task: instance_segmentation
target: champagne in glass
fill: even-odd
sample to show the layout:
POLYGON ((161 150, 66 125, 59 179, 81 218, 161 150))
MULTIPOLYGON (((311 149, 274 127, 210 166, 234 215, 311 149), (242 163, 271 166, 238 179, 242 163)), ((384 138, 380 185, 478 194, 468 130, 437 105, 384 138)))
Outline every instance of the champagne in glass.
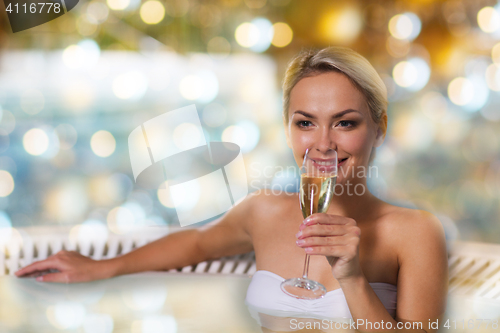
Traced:
MULTIPOLYGON (((315 213, 326 213, 329 207, 334 193, 337 175, 337 155, 335 150, 329 150, 329 152, 321 154, 317 153, 318 157, 310 157, 312 148, 307 148, 301 170, 300 195, 299 193, 300 205, 304 219, 315 213)), ((321 284, 308 278, 309 259, 309 255, 306 253, 303 275, 301 278, 294 278, 285 280, 281 284, 281 289, 287 294, 293 297, 301 299, 315 299, 323 297, 326 293, 326 288, 321 284)))
POLYGON ((315 213, 324 213, 328 210, 334 191, 337 175, 329 176, 319 176, 304 174, 301 175, 300 190, 300 204, 304 219, 315 213))

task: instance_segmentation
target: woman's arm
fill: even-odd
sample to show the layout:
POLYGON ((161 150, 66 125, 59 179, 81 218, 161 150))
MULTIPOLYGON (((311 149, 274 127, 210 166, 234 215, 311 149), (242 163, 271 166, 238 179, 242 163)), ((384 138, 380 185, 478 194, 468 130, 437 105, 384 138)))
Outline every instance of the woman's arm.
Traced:
MULTIPOLYGON (((387 329, 387 323, 391 321, 392 329, 400 326, 402 331, 409 332, 428 332, 437 331, 429 326, 429 322, 439 321, 440 326, 446 307, 448 279, 448 266, 446 245, 443 227, 438 219, 433 215, 424 211, 414 211, 413 213, 395 220, 398 226, 394 228, 394 237, 397 245, 399 268, 397 287, 397 302, 396 319, 392 318, 376 295, 364 276, 355 277, 339 281, 345 295, 354 320, 361 319, 365 322, 379 323, 384 322, 387 329)), ((366 325, 358 327, 361 331, 382 331, 366 325)))
POLYGON ((396 319, 392 318, 369 284, 359 264, 359 242, 360 230, 353 219, 335 215, 315 214, 305 220, 305 224, 300 227, 298 246, 305 248, 306 252, 313 255, 325 255, 332 266, 332 271, 343 291, 356 327, 361 331, 388 331, 388 328, 396 329, 400 327, 406 332, 430 332, 435 330, 427 324, 439 320, 440 325, 446 306, 448 278, 448 267, 446 245, 443 227, 436 217, 425 211, 408 210, 398 216, 391 216, 391 227, 383 232, 390 232, 391 241, 398 256, 397 306, 396 319), (410 323, 411 328, 404 327, 406 322, 410 323), (420 328, 416 323, 421 323, 420 328))
POLYGON ((252 240, 246 228, 246 224, 251 216, 254 195, 249 195, 219 219, 203 227, 183 230, 175 232, 123 255, 115 258, 97 261, 81 255, 74 251, 61 251, 45 260, 33 263, 21 269, 15 273, 18 277, 28 276, 54 269, 60 271, 38 277, 38 281, 67 283, 76 282, 84 282, 145 271, 158 271, 181 267, 224 256, 248 252, 253 250, 252 240))

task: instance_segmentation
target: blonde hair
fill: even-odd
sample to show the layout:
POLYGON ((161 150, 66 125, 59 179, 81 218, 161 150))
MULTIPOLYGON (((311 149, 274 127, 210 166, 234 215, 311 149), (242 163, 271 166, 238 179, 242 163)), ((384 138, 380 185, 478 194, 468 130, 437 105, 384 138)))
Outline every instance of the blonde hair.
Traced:
MULTIPOLYGON (((387 90, 384 83, 374 68, 363 56, 349 48, 345 47, 332 46, 319 50, 309 49, 301 51, 288 65, 283 81, 283 111, 284 123, 288 125, 289 119, 290 96, 293 88, 301 79, 328 72, 339 72, 345 75, 364 96, 369 107, 372 118, 385 134, 387 129, 387 90)), ((374 157, 374 151, 371 152, 370 163, 374 157)))

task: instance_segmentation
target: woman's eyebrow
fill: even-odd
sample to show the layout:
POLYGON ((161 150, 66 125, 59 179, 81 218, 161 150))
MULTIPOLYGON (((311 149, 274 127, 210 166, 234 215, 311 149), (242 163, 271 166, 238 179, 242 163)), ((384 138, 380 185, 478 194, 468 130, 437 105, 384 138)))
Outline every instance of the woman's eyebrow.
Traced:
MULTIPOLYGON (((332 116, 333 119, 339 118, 348 113, 355 112, 360 114, 362 113, 354 109, 347 109, 342 111, 341 111, 332 116)), ((305 111, 300 110, 296 110, 293 114, 301 114, 306 117, 313 119, 316 119, 316 116, 305 111)))

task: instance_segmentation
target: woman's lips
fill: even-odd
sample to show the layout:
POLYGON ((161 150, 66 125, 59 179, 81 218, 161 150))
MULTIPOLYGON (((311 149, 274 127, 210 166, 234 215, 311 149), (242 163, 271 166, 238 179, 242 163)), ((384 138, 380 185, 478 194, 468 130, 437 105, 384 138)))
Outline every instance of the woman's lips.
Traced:
MULTIPOLYGON (((333 160, 330 161, 326 160, 317 160, 311 159, 313 162, 314 166, 320 169, 321 170, 328 170, 333 169, 333 160)), ((337 163, 337 167, 344 165, 347 159, 348 158, 346 158, 339 160, 337 163)))

